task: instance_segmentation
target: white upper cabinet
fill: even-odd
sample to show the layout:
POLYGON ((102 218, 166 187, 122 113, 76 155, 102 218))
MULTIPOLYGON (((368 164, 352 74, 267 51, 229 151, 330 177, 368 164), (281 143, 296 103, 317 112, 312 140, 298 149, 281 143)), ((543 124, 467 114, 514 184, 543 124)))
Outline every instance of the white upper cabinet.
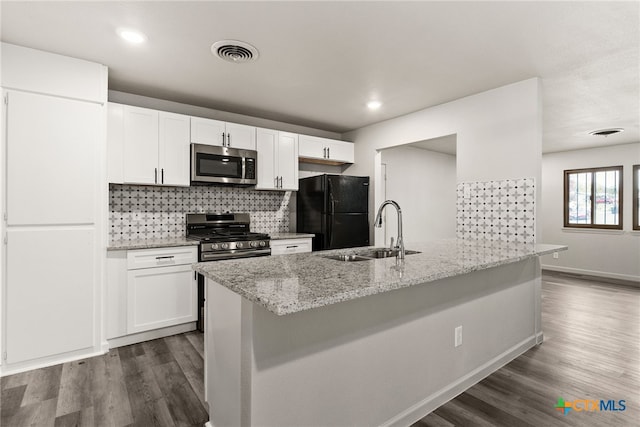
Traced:
POLYGON ((147 184, 158 184, 158 136, 159 132, 158 125, 158 111, 141 108, 128 106, 124 106, 124 121, 123 125, 124 147, 124 183, 147 184))
POLYGON ((354 143, 325 138, 303 135, 299 135, 299 153, 300 161, 311 163, 331 164, 336 165, 354 162, 354 143))
POLYGON ((189 158, 190 120, 188 116, 143 108, 110 103, 108 117, 108 182, 139 184, 185 186, 189 186, 190 182, 189 158))
POLYGON ((200 144, 221 146, 239 149, 243 149, 256 150, 256 128, 251 126, 244 125, 203 118, 191 117, 191 142, 200 144))
POLYGON ((257 166, 258 164, 258 176, 256 189, 277 190, 298 190, 298 135, 286 132, 282 132, 274 130, 257 128, 257 141, 256 142, 258 155, 257 166))
POLYGON ((190 147, 189 138, 190 134, 189 121, 189 117, 183 115, 165 112, 159 112, 159 149, 160 183, 165 185, 186 186, 190 186, 190 147))

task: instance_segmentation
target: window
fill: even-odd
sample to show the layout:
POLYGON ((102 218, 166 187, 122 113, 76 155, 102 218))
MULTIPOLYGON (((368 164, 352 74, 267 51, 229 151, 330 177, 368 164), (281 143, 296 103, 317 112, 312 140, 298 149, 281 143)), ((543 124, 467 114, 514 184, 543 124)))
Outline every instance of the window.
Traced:
POLYGON ((622 229, 622 166, 569 170, 564 170, 564 227, 615 229, 622 229))
POLYGON ((633 168, 633 230, 640 230, 640 165, 634 165, 633 168))

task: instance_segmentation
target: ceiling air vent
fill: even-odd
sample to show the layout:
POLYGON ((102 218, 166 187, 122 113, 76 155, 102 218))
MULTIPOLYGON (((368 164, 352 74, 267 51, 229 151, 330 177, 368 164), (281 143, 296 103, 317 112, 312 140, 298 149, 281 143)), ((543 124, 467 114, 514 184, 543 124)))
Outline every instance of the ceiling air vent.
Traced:
POLYGON ((595 130, 588 133, 591 135, 600 136, 604 136, 606 137, 610 135, 622 132, 625 129, 619 128, 608 128, 610 129, 605 129, 595 130))
POLYGON ((259 55, 258 50, 253 46, 245 42, 234 40, 222 40, 214 43, 211 47, 212 53, 219 58, 232 63, 239 63, 252 61, 257 59, 259 55))

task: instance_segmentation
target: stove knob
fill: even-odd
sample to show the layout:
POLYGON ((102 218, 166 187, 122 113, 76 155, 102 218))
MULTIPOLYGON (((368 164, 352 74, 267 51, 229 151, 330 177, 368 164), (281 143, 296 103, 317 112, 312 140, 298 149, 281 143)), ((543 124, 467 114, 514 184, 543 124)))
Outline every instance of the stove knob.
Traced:
POLYGON ((259 245, 262 247, 266 246, 266 242, 264 241, 260 241, 259 245))
POLYGON ((227 249, 229 248, 229 244, 227 243, 222 243, 221 246, 222 249, 227 249))
POLYGON ((254 248, 259 246, 259 242, 255 241, 252 241, 250 244, 250 246, 254 248))
POLYGON ((219 249, 219 245, 216 243, 215 243, 211 245, 211 249, 215 250, 219 249))
POLYGON ((236 244, 236 248, 243 248, 243 243, 241 242, 237 242, 236 244))

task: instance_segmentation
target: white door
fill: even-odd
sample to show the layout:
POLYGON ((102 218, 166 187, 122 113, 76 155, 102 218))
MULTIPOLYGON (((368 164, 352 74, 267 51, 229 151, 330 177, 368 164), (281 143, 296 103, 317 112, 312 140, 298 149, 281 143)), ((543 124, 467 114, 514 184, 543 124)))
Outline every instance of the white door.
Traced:
POLYGON ((93 347, 93 309, 95 274, 95 231, 86 229, 38 227, 30 230, 11 230, 7 231, 6 306, 6 341, 7 363, 14 363, 93 347), (35 262, 34 253, 40 253, 35 262))
POLYGON ((278 131, 258 128, 257 133, 256 146, 258 155, 257 158, 257 180, 256 189, 276 189, 276 153, 277 147, 278 131))
POLYGON ((197 282, 190 264, 174 266, 132 270, 128 272, 127 284, 128 288, 127 333, 135 333, 189 322, 197 320, 197 282))
POLYGON ((96 104, 36 94, 9 91, 8 95, 7 116, 7 225, 69 224, 93 223, 95 218, 96 180, 87 178, 98 176, 96 157, 100 131, 104 126, 102 108, 96 104))
POLYGON ((227 146, 232 148, 241 149, 256 150, 256 127, 232 123, 226 123, 227 146))
POLYGON ((153 110, 143 108, 128 106, 124 106, 124 182, 138 184, 154 184, 159 182, 158 175, 160 171, 158 171, 158 112, 153 110))
MULTIPOLYGON (((277 158, 277 170, 280 177, 281 185, 281 189, 297 191, 298 189, 298 135, 285 132, 279 132, 277 158)), ((260 167, 259 162, 257 167, 260 167)))
POLYGON ((299 156, 307 158, 315 158, 322 159, 326 157, 326 139, 322 138, 305 135, 299 135, 299 156))
POLYGON ((200 144, 222 146, 223 144, 223 136, 225 133, 225 123, 221 121, 195 117, 190 117, 191 131, 191 142, 200 144))
POLYGON ((327 140, 326 144, 328 151, 328 158, 332 160, 350 163, 354 163, 354 144, 349 142, 331 140, 327 140))
POLYGON ((188 116, 164 112, 159 112, 159 161, 160 173, 158 181, 159 184, 178 186, 189 186, 190 182, 190 121, 188 116))

